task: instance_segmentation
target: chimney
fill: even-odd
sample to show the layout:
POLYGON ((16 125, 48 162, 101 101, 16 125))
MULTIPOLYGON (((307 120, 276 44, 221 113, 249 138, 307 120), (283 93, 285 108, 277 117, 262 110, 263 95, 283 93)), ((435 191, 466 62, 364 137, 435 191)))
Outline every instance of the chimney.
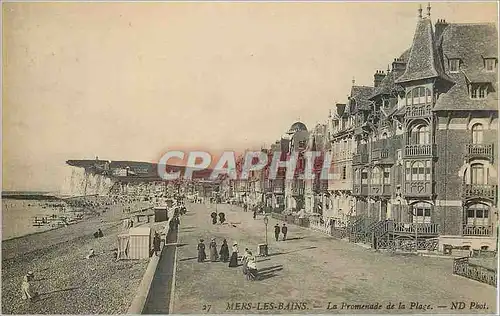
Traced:
POLYGON ((392 64, 392 70, 395 71, 404 71, 406 68, 406 62, 401 58, 395 58, 392 64))
POLYGON ((374 87, 378 87, 381 82, 385 77, 386 75, 384 71, 377 70, 375 74, 374 75, 374 87))
POLYGON ((443 19, 438 19, 436 23, 435 24, 435 39, 439 40, 440 37, 443 32, 448 25, 448 23, 443 19))

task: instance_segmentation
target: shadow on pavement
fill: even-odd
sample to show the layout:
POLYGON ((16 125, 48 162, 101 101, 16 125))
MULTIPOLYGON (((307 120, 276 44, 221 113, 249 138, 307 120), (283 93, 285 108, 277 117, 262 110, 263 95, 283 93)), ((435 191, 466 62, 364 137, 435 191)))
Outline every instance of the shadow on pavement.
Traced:
POLYGON ((282 270, 282 265, 274 265, 276 266, 272 266, 259 269, 259 273, 264 273, 272 270, 281 268, 282 270))
POLYGON ((197 257, 187 257, 189 258, 184 258, 178 260, 180 261, 187 261, 197 259, 197 257))
POLYGON ((287 254, 301 251, 306 250, 314 249, 318 247, 315 246, 310 246, 312 247, 308 247, 300 249, 290 251, 286 252, 282 252, 272 253, 267 256, 273 256, 287 254))
POLYGON ((264 269, 259 270, 257 280, 264 280, 277 276, 276 272, 281 271, 284 269, 280 266, 277 266, 270 269, 263 271, 264 269))
POLYGON ((292 238, 288 238, 284 241, 297 240, 303 239, 306 237, 296 237, 292 238))
POLYGON ((51 294, 57 293, 60 292, 72 291, 80 288, 78 287, 72 287, 70 288, 69 288, 57 290, 52 291, 44 293, 40 293, 37 299, 39 300, 43 300, 44 299, 51 294))

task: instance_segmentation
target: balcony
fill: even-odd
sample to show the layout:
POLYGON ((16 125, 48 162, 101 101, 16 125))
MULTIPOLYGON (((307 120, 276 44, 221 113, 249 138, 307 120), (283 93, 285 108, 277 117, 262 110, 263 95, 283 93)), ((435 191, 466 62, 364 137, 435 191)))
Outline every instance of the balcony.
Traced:
POLYGON ((357 184, 353 185, 353 195, 360 196, 367 196, 368 194, 368 185, 366 184, 357 184))
POLYGON ((474 184, 463 184, 462 189, 462 196, 464 199, 483 198, 487 198, 493 201, 496 201, 497 193, 497 185, 474 184))
POLYGON ((489 160, 491 162, 493 161, 494 153, 493 148, 493 144, 467 144, 466 147, 466 159, 470 160, 476 158, 482 159, 481 158, 489 160))
POLYGON ((422 106, 418 107, 412 106, 407 106, 406 109, 406 117, 409 118, 417 118, 426 117, 432 114, 430 106, 422 106))
POLYGON ((406 233, 412 235, 416 233, 417 235, 434 236, 439 234, 439 224, 435 223, 400 223, 394 222, 393 227, 393 233, 400 234, 404 234, 406 233))
POLYGON ((462 235, 465 236, 491 236, 492 232, 492 226, 490 225, 465 225, 463 226, 462 235))
POLYGON ((328 183, 328 190, 331 191, 351 191, 353 188, 353 184, 351 180, 350 180, 344 179, 346 180, 330 180, 328 183))
POLYGON ((393 149, 385 148, 381 150, 380 157, 380 162, 386 164, 393 164, 395 161, 395 153, 393 149))
POLYGON ((367 164, 369 159, 368 154, 356 154, 354 155, 353 156, 353 160, 352 164, 354 165, 358 165, 367 164))
POLYGON ((405 148, 405 157, 426 157, 435 155, 436 151, 436 146, 432 144, 416 144, 414 145, 406 145, 405 148))
POLYGON ((405 182, 404 193, 405 196, 414 197, 428 197, 432 195, 433 193, 433 184, 431 181, 423 180, 421 181, 407 181, 405 182))
POLYGON ((392 193, 390 184, 371 184, 369 188, 369 194, 372 196, 390 196, 392 193))
POLYGON ((353 156, 352 152, 348 150, 341 150, 343 151, 335 152, 334 152, 333 156, 333 160, 338 161, 340 161, 351 160, 353 156))
POLYGON ((299 180, 292 183, 292 194, 293 196, 297 196, 304 195, 305 189, 305 185, 304 181, 299 180))

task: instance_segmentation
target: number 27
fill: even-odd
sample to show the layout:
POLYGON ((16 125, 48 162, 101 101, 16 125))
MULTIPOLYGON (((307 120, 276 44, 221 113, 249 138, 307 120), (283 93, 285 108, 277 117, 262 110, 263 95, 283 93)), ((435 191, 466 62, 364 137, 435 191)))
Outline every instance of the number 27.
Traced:
POLYGON ((202 310, 208 312, 210 311, 211 305, 203 305, 203 306, 202 310))

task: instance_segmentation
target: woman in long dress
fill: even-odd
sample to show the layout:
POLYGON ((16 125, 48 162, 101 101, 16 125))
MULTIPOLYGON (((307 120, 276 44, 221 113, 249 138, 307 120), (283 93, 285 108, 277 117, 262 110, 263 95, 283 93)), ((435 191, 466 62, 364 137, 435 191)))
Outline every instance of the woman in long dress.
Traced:
POLYGON ((210 261, 214 262, 218 260, 217 246, 216 243, 215 238, 212 238, 211 242, 209 246, 210 252, 210 261))
POLYGON ((238 265, 238 246, 236 242, 234 242, 232 248, 232 253, 229 264, 229 267, 237 267, 238 265))
POLYGON ((205 247, 203 238, 202 240, 201 238, 197 248, 198 252, 198 262, 203 262, 206 258, 205 247))
POLYGON ((226 262, 228 262, 229 258, 229 250, 226 239, 224 239, 220 249, 219 255, 220 254, 221 261, 226 262))

